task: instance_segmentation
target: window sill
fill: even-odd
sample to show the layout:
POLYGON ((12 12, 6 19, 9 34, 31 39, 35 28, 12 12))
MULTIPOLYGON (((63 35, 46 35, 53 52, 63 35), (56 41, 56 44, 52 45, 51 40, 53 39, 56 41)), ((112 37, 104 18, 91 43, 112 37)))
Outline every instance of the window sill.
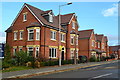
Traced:
POLYGON ((58 40, 52 39, 50 40, 54 41, 56 41, 58 40))
POLYGON ((73 44, 71 43, 71 45, 75 45, 73 44))
POLYGON ((41 40, 37 40, 35 41, 39 41, 41 40))
POLYGON ((63 43, 67 43, 65 41, 61 41, 63 43))
POLYGON ((17 41, 17 39, 13 40, 16 41, 17 41))
POLYGON ((26 22, 28 20, 23 20, 23 22, 26 22))
POLYGON ((72 27, 72 29, 76 29, 74 28, 72 27))
POLYGON ((59 58, 53 57, 49 57, 49 59, 57 59, 59 58))
POLYGON ((29 41, 35 41, 33 40, 26 40, 29 41))
POLYGON ((20 39, 18 40, 22 40, 24 39, 20 39))

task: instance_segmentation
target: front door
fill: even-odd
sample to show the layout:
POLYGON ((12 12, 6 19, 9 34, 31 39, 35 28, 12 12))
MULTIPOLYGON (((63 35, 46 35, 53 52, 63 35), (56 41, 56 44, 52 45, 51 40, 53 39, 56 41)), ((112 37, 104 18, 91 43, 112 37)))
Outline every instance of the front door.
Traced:
POLYGON ((64 60, 64 48, 62 48, 61 57, 62 60, 64 60))

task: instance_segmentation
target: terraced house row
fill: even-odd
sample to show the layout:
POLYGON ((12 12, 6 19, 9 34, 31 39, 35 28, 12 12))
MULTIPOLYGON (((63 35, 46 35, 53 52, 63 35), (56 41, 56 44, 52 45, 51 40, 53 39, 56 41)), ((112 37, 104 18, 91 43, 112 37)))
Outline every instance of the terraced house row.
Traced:
POLYGON ((66 14, 64 15, 60 15, 61 17, 61 28, 59 28, 59 15, 55 16, 52 10, 43 11, 43 10, 37 8, 25 3, 13 22, 11 26, 6 30, 6 43, 10 45, 12 47, 11 50, 11 56, 15 56, 16 52, 19 51, 24 50, 22 51, 27 51, 29 56, 33 56, 36 58, 45 57, 43 58, 50 59, 58 59, 61 52, 61 59, 64 60, 72 59, 76 56, 77 60, 78 58, 78 56, 83 55, 87 56, 89 58, 93 55, 98 56, 100 55, 107 56, 109 55, 108 44, 107 36, 95 34, 93 29, 90 30, 78 31, 79 26, 78 23, 75 13, 66 14))

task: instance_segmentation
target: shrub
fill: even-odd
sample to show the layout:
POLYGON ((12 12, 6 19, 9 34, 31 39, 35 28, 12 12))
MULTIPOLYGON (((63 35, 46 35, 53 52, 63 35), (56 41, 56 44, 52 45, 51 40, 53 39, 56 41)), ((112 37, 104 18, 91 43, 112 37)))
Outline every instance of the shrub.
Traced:
POLYGON ((85 56, 79 56, 80 61, 78 62, 83 63, 87 62, 87 57, 85 56))
POLYGON ((90 61, 91 62, 96 62, 97 60, 95 56, 93 56, 89 59, 90 61))
POLYGON ((101 61, 106 61, 106 57, 104 56, 102 56, 101 59, 101 61))
POLYGON ((35 67, 39 68, 40 67, 40 63, 37 59, 34 64, 35 66, 35 67))
POLYGON ((8 68, 12 65, 10 63, 4 62, 2 64, 2 68, 8 68))
POLYGON ((64 65, 64 64, 68 64, 68 61, 66 60, 62 60, 61 64, 64 65))
POLYGON ((27 62, 26 65, 27 67, 31 67, 32 65, 32 63, 31 62, 27 62))
POLYGON ((67 64, 73 64, 74 62, 74 60, 72 59, 70 60, 69 61, 68 59, 67 64))

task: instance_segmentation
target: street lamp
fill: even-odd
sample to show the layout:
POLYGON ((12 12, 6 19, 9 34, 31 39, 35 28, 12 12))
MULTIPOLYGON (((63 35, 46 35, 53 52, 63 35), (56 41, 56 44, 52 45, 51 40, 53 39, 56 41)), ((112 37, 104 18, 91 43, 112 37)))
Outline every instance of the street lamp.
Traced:
POLYGON ((60 51, 61 45, 61 40, 60 42, 61 38, 61 33, 60 35, 61 29, 61 17, 60 13, 61 11, 61 7, 64 6, 72 4, 71 2, 63 5, 59 5, 59 66, 61 66, 61 49, 60 51))

